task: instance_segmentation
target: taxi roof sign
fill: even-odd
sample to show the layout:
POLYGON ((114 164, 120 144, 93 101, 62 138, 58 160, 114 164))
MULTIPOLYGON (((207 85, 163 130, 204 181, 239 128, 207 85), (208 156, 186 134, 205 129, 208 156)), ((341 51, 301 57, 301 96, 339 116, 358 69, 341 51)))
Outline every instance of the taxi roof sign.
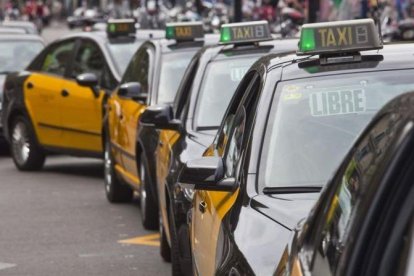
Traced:
POLYGON ((128 36, 132 34, 135 34, 136 30, 135 24, 135 20, 131 19, 110 19, 107 24, 107 28, 106 30, 109 37, 128 36))
POLYGON ((189 41, 204 37, 204 33, 203 26, 202 22, 182 22, 178 23, 167 23, 166 26, 166 38, 169 39, 174 39, 178 41, 189 41))
POLYGON ((383 47, 377 28, 373 20, 371 19, 361 19, 357 20, 353 20, 329 22, 324 23, 304 24, 301 31, 299 46, 298 55, 330 54, 356 52, 366 50, 382 49, 383 47))
POLYGON ((241 44, 255 42, 265 41, 272 40, 273 38, 270 31, 269 25, 267 21, 263 20, 264 21, 255 21, 239 23, 222 24, 220 32, 220 44, 241 44))

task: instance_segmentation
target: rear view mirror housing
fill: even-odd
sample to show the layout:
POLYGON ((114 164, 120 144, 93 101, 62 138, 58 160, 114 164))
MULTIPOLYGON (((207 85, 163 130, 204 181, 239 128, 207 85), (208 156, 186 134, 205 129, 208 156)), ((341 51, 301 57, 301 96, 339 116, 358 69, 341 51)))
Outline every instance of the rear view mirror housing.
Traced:
POLYGON ((91 89, 95 97, 98 98, 100 93, 99 90, 98 85, 99 81, 96 75, 92 73, 83 73, 85 74, 81 74, 76 77, 76 81, 79 86, 87 87, 91 89))
POLYGON ((155 105, 153 106, 149 106, 140 117, 140 123, 145 126, 153 127, 158 129, 182 131, 182 124, 180 120, 174 119, 174 114, 173 109, 171 105, 155 105))
POLYGON ((181 171, 179 175, 179 182, 182 187, 198 190, 223 191, 231 192, 237 188, 236 182, 234 178, 225 178, 223 160, 219 157, 203 157, 199 159, 193 160, 188 161, 181 171))
POLYGON ((129 98, 142 103, 146 103, 148 97, 148 93, 142 93, 142 91, 141 84, 137 82, 129 82, 121 85, 118 89, 118 94, 120 97, 129 98))

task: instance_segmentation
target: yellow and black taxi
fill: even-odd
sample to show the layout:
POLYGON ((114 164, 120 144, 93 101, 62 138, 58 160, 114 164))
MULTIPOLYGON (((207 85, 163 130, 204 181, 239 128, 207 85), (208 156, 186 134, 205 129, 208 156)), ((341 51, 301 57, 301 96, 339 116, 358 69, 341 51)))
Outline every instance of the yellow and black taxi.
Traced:
POLYGON ((171 103, 174 98, 181 79, 188 64, 198 49, 209 43, 218 42, 218 36, 204 36, 202 24, 197 22, 184 22, 182 23, 171 23, 167 25, 164 39, 147 41, 137 50, 128 66, 117 90, 109 99, 106 117, 104 122, 106 135, 105 158, 105 188, 107 199, 111 202, 121 202, 130 200, 135 189, 140 195, 142 219, 144 227, 155 230, 158 226, 158 208, 156 188, 154 184, 155 176, 149 169, 154 162, 154 144, 157 140, 157 132, 153 129, 141 129, 139 118, 147 107, 156 104, 171 103), (142 138, 147 140, 144 147, 142 138))
MULTIPOLYGON (((285 254, 275 275, 379 275, 414 275, 414 269, 414 165, 414 93, 409 93, 397 97, 384 107, 375 117, 355 143, 324 190, 308 218, 298 226, 292 242, 286 248, 285 254)), ((384 93, 388 92, 380 89, 375 92, 384 93)))
MULTIPOLYGON (((18 34, 9 35, 5 34, 0 34, 0 60, 2 61, 0 65, 0 119, 2 112, 2 104, 4 84, 7 74, 23 70, 27 67, 30 62, 46 46, 42 38, 36 35, 18 34)), ((2 147, 5 141, 4 140, 2 125, 1 119, 0 122, 0 147, 2 147)))
POLYGON ((42 168, 48 151, 74 155, 101 157, 103 152, 102 131, 103 107, 109 94, 118 84, 129 60, 144 39, 136 37, 135 22, 130 20, 122 21, 114 20, 108 22, 107 32, 80 33, 67 36, 52 43, 33 59, 25 71, 8 75, 5 84, 2 119, 5 136, 11 145, 11 151, 14 162, 19 170, 34 170, 42 168))
POLYGON ((174 102, 168 105, 157 105, 148 108, 141 117, 141 124, 154 127, 161 130, 156 153, 156 164, 152 169, 157 171, 157 183, 160 210, 161 250, 162 257, 172 260, 173 275, 191 275, 191 251, 187 219, 187 213, 191 208, 192 194, 191 190, 183 189, 178 184, 178 173, 188 160, 199 157, 212 142, 228 105, 237 87, 244 75, 253 63, 261 57, 270 53, 279 53, 294 52, 297 47, 298 40, 272 40, 267 21, 255 21, 242 23, 226 24, 221 27, 220 41, 218 45, 204 47, 198 51, 191 61, 183 77, 174 102))
POLYGON ((270 275, 274 273, 291 234, 300 219, 306 216, 319 196, 321 190, 342 160, 356 138, 377 112, 388 100, 414 88, 413 72, 414 50, 407 44, 383 46, 373 20, 357 20, 303 25, 297 54, 282 57, 272 54, 258 60, 249 70, 241 82, 227 110, 215 139, 202 158, 188 161, 179 175, 179 183, 185 187, 195 189, 190 230, 194 275, 270 275))

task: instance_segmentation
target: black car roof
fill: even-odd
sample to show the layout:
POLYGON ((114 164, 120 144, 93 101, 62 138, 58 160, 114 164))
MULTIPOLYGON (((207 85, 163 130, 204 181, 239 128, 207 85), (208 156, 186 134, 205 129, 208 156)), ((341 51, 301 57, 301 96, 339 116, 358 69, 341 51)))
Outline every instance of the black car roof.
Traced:
POLYGON ((270 54, 258 60, 254 65, 265 64, 268 70, 282 66, 283 68, 282 80, 299 79, 320 76, 354 73, 385 70, 393 70, 405 68, 414 68, 414 49, 412 44, 404 43, 406 44, 392 44, 384 45, 384 49, 378 50, 364 51, 360 53, 364 61, 370 66, 358 66, 362 63, 354 63, 330 65, 323 66, 318 63, 319 56, 298 56, 295 54, 291 54, 281 57, 280 55, 270 54), (314 72, 305 69, 313 65, 319 67, 320 70, 314 72), (311 62, 314 61, 314 65, 311 62))

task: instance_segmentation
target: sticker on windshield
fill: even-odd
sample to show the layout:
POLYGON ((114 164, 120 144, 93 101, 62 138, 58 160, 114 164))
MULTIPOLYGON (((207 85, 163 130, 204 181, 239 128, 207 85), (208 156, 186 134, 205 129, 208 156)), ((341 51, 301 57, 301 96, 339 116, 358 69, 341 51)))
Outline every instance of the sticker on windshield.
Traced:
POLYGON ((324 116, 339 115, 357 113, 365 112, 366 108, 366 102, 365 91, 362 89, 345 89, 341 90, 322 92, 318 92, 310 94, 310 99, 309 103, 312 116, 324 116))
POLYGON ((232 67, 230 71, 231 76, 231 80, 234 82, 240 82, 244 76, 247 72, 249 68, 250 67, 232 67))

